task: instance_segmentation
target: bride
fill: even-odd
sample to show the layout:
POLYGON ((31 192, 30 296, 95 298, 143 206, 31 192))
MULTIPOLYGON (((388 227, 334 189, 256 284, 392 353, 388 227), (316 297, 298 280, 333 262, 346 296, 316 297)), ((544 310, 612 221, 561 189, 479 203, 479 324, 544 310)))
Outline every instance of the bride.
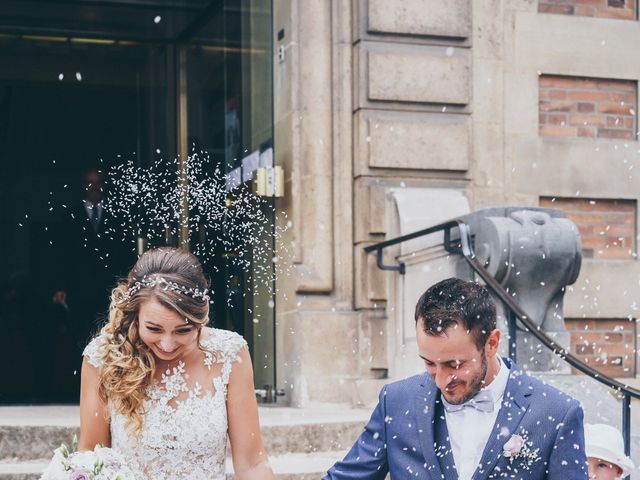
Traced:
POLYGON ((161 248, 145 252, 129 273, 127 282, 120 284, 112 291, 108 322, 85 349, 82 369, 80 406, 81 428, 78 450, 91 450, 98 444, 111 447, 121 455, 135 473, 137 480, 197 480, 225 478, 225 453, 228 432, 236 478, 242 479, 274 479, 261 439, 251 363, 245 340, 235 333, 207 327, 209 303, 206 280, 199 262, 194 255, 172 248, 161 248))

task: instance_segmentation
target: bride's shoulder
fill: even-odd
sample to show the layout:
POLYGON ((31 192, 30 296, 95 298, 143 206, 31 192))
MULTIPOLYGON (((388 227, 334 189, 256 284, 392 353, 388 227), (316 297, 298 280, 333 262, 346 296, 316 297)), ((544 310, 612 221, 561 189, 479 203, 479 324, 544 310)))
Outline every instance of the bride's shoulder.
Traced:
POLYGON ((92 338, 83 351, 83 356, 87 358, 88 362, 93 366, 97 368, 101 368, 102 364, 102 349, 106 343, 106 339, 103 334, 99 334, 92 338))
POLYGON ((247 348, 247 343, 243 337, 237 333, 232 331, 208 327, 203 328, 201 343, 204 348, 217 355, 220 355, 227 358, 235 359, 242 348, 247 348))

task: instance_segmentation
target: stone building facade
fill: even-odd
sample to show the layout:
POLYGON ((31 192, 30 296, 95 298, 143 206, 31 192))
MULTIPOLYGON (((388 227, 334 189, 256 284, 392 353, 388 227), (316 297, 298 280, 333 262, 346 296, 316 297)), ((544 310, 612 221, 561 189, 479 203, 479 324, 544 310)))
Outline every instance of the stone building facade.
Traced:
POLYGON ((292 222, 292 274, 279 277, 277 305, 278 382, 291 404, 339 403, 366 404, 374 398, 381 384, 420 367, 410 350, 412 314, 407 307, 427 285, 404 285, 395 273, 378 271, 372 256, 365 255, 363 247, 458 215, 462 211, 502 205, 561 207, 576 224, 582 236, 583 258, 581 274, 565 295, 565 322, 571 334, 571 350, 585 361, 616 377, 635 377, 638 372, 636 314, 640 298, 639 269, 637 259, 637 206, 640 189, 637 107, 640 66, 634 46, 640 44, 637 2, 626 0, 274 0, 274 49, 275 139, 277 162, 285 167, 287 193, 280 205, 292 222))

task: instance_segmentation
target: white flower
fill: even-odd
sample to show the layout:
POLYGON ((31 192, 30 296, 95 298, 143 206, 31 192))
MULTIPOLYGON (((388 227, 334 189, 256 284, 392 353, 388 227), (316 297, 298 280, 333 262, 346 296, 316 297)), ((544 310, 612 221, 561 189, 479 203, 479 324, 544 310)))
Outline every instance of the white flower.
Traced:
POLYGON ((97 445, 95 450, 69 453, 67 446, 63 445, 55 451, 51 461, 41 476, 40 480, 65 480, 83 478, 90 478, 94 480, 135 480, 133 473, 125 464, 122 458, 115 450, 97 445))
POLYGON ((96 459, 95 455, 93 451, 84 451, 72 453, 69 457, 69 462, 76 467, 83 467, 89 470, 93 468, 96 459))
POLYGON ((509 459, 510 464, 513 464, 515 460, 520 460, 521 468, 525 470, 529 469, 533 463, 539 460, 539 448, 534 449, 532 442, 528 441, 527 434, 525 431, 522 435, 514 434, 510 438, 503 446, 503 456, 509 459))
POLYGON ((41 480, 54 480, 66 478, 67 474, 65 468, 66 457, 63 454, 63 450, 67 450, 65 445, 54 450, 54 454, 52 460, 44 471, 41 477, 41 480))
POLYGON ((518 455, 525 444, 524 439, 519 435, 512 435, 510 439, 504 444, 503 448, 504 456, 510 458, 518 455))

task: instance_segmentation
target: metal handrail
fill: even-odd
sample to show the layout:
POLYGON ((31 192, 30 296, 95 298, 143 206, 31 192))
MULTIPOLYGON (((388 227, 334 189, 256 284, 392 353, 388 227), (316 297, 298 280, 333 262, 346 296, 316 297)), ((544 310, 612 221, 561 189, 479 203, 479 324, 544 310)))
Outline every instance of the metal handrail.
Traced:
MULTIPOLYGON (((548 349, 577 370, 612 389, 617 390, 622 396, 622 424, 626 455, 630 455, 630 397, 640 399, 640 391, 597 371, 573 355, 547 335, 514 300, 476 257, 473 251, 470 228, 465 222, 459 219, 455 219, 431 227, 365 247, 367 253, 376 252, 378 267, 384 270, 393 270, 405 275, 406 267, 402 261, 396 265, 384 265, 383 260, 383 250, 388 247, 402 243, 406 241, 442 231, 444 235, 443 245, 447 252, 461 254, 470 266, 483 280, 492 293, 498 297, 509 309, 509 333, 515 337, 516 329, 514 316, 524 325, 525 329, 535 337, 548 349), (454 227, 458 229, 460 237, 456 244, 452 242, 451 231, 454 227)), ((515 338, 509 338, 509 355, 515 362, 515 338)))

